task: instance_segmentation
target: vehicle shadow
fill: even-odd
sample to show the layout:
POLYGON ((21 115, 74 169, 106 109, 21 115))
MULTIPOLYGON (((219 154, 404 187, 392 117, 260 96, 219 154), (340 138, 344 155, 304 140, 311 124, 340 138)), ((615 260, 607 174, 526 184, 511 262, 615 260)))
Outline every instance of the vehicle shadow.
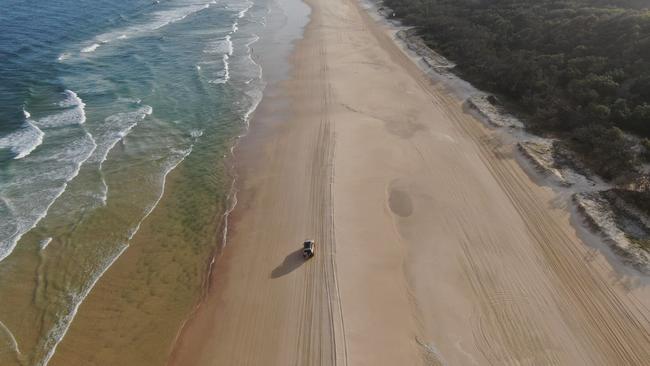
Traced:
POLYGON ((305 261, 302 255, 302 248, 287 255, 282 263, 272 270, 270 278, 278 278, 287 274, 293 271, 302 265, 305 261))

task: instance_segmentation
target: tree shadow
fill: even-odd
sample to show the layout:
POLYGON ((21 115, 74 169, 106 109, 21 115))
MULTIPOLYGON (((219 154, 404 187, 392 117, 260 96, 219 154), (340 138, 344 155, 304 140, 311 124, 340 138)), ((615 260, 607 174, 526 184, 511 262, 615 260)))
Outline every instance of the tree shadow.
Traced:
POLYGON ((278 278, 287 274, 293 271, 302 265, 305 261, 302 255, 302 249, 299 249, 286 256, 283 262, 274 269, 271 273, 271 278, 278 278))

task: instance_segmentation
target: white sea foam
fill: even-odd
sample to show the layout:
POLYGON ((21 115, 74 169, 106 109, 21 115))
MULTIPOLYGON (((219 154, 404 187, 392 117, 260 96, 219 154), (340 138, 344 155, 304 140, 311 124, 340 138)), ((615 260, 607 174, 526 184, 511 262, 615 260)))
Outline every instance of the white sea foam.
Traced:
POLYGON ((163 171, 161 179, 161 189, 160 193, 155 201, 149 206, 145 209, 143 218, 138 222, 136 226, 129 231, 128 238, 130 241, 137 233, 141 225, 148 217, 158 205, 164 194, 166 182, 167 175, 177 167, 185 158, 191 154, 193 146, 188 147, 190 148, 184 150, 180 150, 172 149, 172 155, 168 159, 163 171))
MULTIPOLYGON (((67 90, 64 91, 65 97, 63 100, 59 102, 59 106, 64 107, 70 107, 85 106, 82 99, 73 91, 65 89, 67 90)), ((84 120, 85 122, 85 117, 84 120)), ((82 123, 84 122, 79 122, 82 123)))
POLYGON ((81 53, 87 53, 94 52, 100 45, 109 43, 115 41, 139 37, 148 34, 164 27, 182 20, 209 7, 216 2, 211 0, 210 2, 197 4, 195 3, 177 7, 170 9, 157 11, 152 13, 150 18, 147 22, 122 28, 99 35, 92 40, 92 44, 81 49, 81 53))
POLYGON ((39 244, 40 250, 45 250, 50 243, 53 239, 51 236, 40 241, 39 244))
POLYGON ((57 61, 61 62, 66 60, 71 56, 69 55, 71 54, 63 52, 65 53, 62 53, 58 56, 57 61))
POLYGON ((51 152, 46 156, 39 156, 34 162, 38 163, 37 168, 17 171, 10 181, 0 183, 0 197, 9 211, 6 216, 1 218, 5 225, 0 225, 0 261, 4 260, 13 250, 23 235, 35 227, 47 214, 52 205, 65 191, 69 182, 77 176, 83 163, 89 158, 97 146, 93 137, 87 132, 83 130, 83 136, 72 139, 59 149, 51 152))
POLYGON ((229 81, 230 77, 229 66, 229 61, 228 63, 229 58, 228 54, 224 54, 222 58, 223 68, 223 69, 218 72, 217 71, 218 78, 216 79, 210 80, 209 83, 216 84, 223 84, 229 81))
MULTIPOLYGON (((222 235, 222 245, 225 246, 227 242, 228 237, 229 217, 231 213, 235 208, 238 202, 236 184, 237 176, 233 173, 233 177, 227 198, 230 203, 229 208, 224 212, 223 217, 224 223, 222 235)), ((246 112, 243 117, 246 128, 244 134, 238 136, 238 139, 244 136, 247 132, 250 126, 250 120, 252 115, 259 105, 262 99, 262 90, 258 90, 247 93, 251 98, 251 104, 249 108, 246 112)), ((234 152, 237 142, 230 147, 230 156, 234 155, 234 152)), ((212 266, 213 263, 209 264, 212 266)))
POLYGON ((197 139, 197 138, 202 136, 203 135, 203 131, 204 130, 194 129, 190 131, 190 135, 193 139, 197 139))
POLYGON ((248 129, 252 115, 257 108, 262 99, 263 94, 262 90, 253 90, 246 93, 248 94, 252 101, 251 106, 246 112, 244 115, 244 121, 246 125, 247 129, 248 129))
POLYGON ((203 52, 209 54, 225 54, 232 55, 234 50, 232 41, 230 35, 226 35, 223 39, 220 39, 209 43, 203 52))
POLYGON ((152 114, 153 110, 151 106, 144 105, 137 110, 131 112, 117 113, 106 118, 102 126, 96 134, 100 142, 89 162, 97 162, 101 165, 106 159, 109 152, 114 148, 117 143, 126 137, 137 124, 148 116, 152 114))
POLYGON ((226 53, 223 57, 223 62, 224 66, 223 77, 224 82, 226 82, 230 79, 229 64, 228 59, 229 61, 229 57, 226 53))
POLYGON ((252 2, 249 2, 245 3, 245 8, 241 9, 238 14, 238 18, 243 18, 253 5, 253 3, 252 2))
MULTIPOLYGON (((10 149, 15 154, 14 159, 20 159, 26 157, 39 146, 42 144, 44 135, 43 131, 36 126, 31 120, 27 119, 21 128, 3 137, 0 137, 0 149, 10 149)), ((29 113, 25 111, 27 116, 29 113)))
POLYGON ((21 355, 21 352, 18 345, 17 341, 15 337, 8 327, 2 322, 0 320, 0 328, 2 328, 9 338, 12 347, 14 351, 17 355, 21 355))
POLYGON ((258 80, 262 80, 263 76, 263 70, 260 64, 256 62, 254 58, 251 49, 252 51, 252 45, 258 41, 259 41, 260 37, 258 35, 254 34, 253 33, 251 40, 246 43, 246 47, 248 50, 248 61, 256 68, 257 68, 258 73, 256 78, 252 78, 245 82, 245 84, 249 84, 256 79, 258 80))
MULTIPOLYGON (((229 62, 230 56, 232 56, 234 52, 234 47, 230 34, 229 34, 222 38, 208 43, 203 52, 207 54, 221 54, 221 67, 212 74, 218 77, 207 82, 214 84, 223 84, 229 81, 230 77, 230 67, 229 62)), ((214 65, 216 61, 206 61, 199 63, 203 65, 214 65)), ((197 69, 201 71, 201 66, 197 64, 197 69)))
POLYGON ((230 57, 233 54, 234 50, 233 42, 232 42, 230 34, 229 36, 228 34, 225 38, 227 46, 227 53, 230 57))
MULTIPOLYGON (((256 34, 252 34, 252 37, 250 41, 246 43, 246 46, 249 50, 250 51, 251 45, 259 41, 260 37, 256 34)), ((250 56, 250 52, 249 53, 250 56)))
POLYGON ((100 178, 102 186, 100 191, 98 197, 103 207, 107 205, 108 193, 109 189, 107 184, 105 178, 103 171, 100 170, 100 178))
POLYGON ((85 104, 81 98, 74 92, 69 90, 64 90, 65 99, 58 103, 59 107, 66 108, 62 111, 42 118, 35 122, 36 125, 42 128, 58 127, 75 124, 81 124, 86 123, 85 104))
POLYGON ((97 128, 96 136, 98 141, 98 145, 93 154, 88 160, 89 163, 98 163, 102 186, 102 190, 98 197, 104 206, 108 196, 108 186, 104 178, 102 167, 112 149, 121 141, 137 126, 138 122, 144 120, 147 116, 152 114, 153 110, 151 106, 143 105, 137 111, 118 113, 107 117, 101 127, 97 128))
MULTIPOLYGON (((231 213, 235 208, 238 202, 236 185, 237 175, 233 173, 233 177, 227 199, 230 203, 229 208, 224 212, 223 216, 224 224, 223 222, 222 245, 225 246, 227 242, 228 236, 229 218, 231 213)), ((243 137, 250 127, 250 120, 254 112, 257 108, 262 99, 262 91, 258 90, 256 93, 247 93, 252 99, 251 105, 244 115, 243 117, 246 128, 244 133, 237 138, 243 137)), ((230 147, 230 156, 234 155, 234 152, 237 142, 230 147)), ((212 266, 213 262, 209 265, 212 266)))
MULTIPOLYGON (((153 111, 153 108, 150 106, 146 105, 142 107, 142 109, 143 113, 147 115, 151 115, 153 111)), ((140 101, 137 102, 140 103, 140 101)))
POLYGON ((124 102, 132 104, 139 104, 141 103, 141 99, 137 98, 122 97, 118 97, 117 100, 118 102, 122 103, 124 102))
POLYGON ((94 43, 81 49, 80 53, 91 53, 95 51, 100 47, 100 43, 94 43))
MULTIPOLYGON (((230 147, 230 155, 233 155, 239 139, 245 135, 249 129, 252 116, 262 100, 263 90, 265 85, 262 79, 262 67, 253 59, 251 46, 261 38, 254 34, 251 40, 245 44, 248 51, 248 57, 250 62, 258 68, 258 74, 257 78, 251 78, 244 83, 249 86, 256 79, 261 81, 260 88, 257 88, 246 91, 246 95, 249 97, 250 105, 243 116, 243 121, 245 125, 245 130, 243 134, 239 135, 237 141, 230 147)), ((228 199, 230 205, 223 215, 224 225, 222 236, 222 242, 224 246, 227 244, 228 237, 229 217, 231 212, 233 211, 237 204, 237 191, 236 187, 237 175, 233 172, 233 177, 228 195, 228 199)), ((237 30, 237 21, 233 26, 233 32, 237 30)), ((250 7, 239 13, 243 16, 250 7)), ((213 262, 209 265, 212 266, 213 262)))

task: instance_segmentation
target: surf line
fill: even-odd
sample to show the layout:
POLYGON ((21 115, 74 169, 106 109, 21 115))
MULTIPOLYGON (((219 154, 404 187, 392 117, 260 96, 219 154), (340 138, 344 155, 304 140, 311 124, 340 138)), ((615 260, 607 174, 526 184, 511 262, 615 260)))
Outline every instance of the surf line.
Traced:
POLYGON ((6 332, 10 339, 13 348, 17 355, 22 356, 22 354, 19 348, 17 341, 14 336, 12 332, 10 330, 1 320, 0 322, 0 327, 6 332))

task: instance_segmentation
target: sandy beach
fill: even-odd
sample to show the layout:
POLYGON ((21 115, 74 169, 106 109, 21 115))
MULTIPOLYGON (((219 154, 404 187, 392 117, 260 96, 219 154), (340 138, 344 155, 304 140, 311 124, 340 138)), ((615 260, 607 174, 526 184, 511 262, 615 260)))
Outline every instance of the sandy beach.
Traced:
POLYGON ((537 185, 515 159, 516 149, 471 115, 460 100, 442 83, 433 84, 393 40, 391 31, 371 18, 356 0, 306 0, 311 9, 310 21, 291 55, 289 78, 268 89, 251 123, 251 130, 236 148, 238 203, 231 216, 228 241, 213 267, 206 297, 178 335, 168 365, 542 365, 644 365, 650 358, 650 291, 645 278, 615 269, 598 248, 587 243, 566 197, 558 197, 550 188, 537 185), (317 240, 317 256, 305 262, 300 255, 300 243, 307 237, 317 240))

